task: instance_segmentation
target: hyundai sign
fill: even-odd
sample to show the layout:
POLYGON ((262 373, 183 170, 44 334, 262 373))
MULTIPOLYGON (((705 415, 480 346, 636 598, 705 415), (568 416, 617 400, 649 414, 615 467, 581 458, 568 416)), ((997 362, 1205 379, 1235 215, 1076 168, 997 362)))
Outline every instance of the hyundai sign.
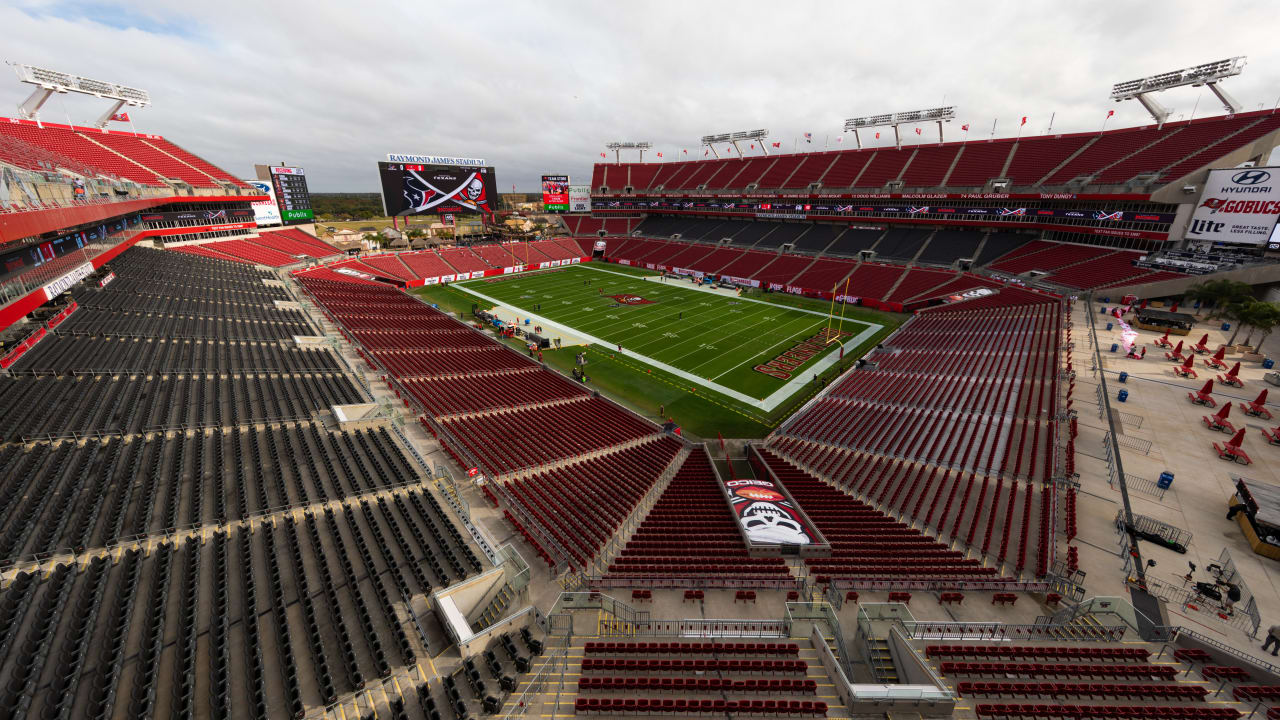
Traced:
POLYGON ((1211 171, 1186 232, 1186 239, 1194 241, 1251 245, 1262 245, 1267 243, 1280 215, 1280 167, 1262 168, 1231 168, 1211 171))

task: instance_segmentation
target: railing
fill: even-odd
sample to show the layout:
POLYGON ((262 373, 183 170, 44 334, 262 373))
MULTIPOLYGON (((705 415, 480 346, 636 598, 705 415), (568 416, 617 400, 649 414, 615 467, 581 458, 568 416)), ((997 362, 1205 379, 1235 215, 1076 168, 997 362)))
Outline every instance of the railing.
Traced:
POLYGON ((1125 625, 1101 626, 1069 626, 1050 624, 1027 624, 944 622, 913 621, 902 624, 904 633, 909 639, 924 640, 956 640, 1019 641, 1066 639, 1102 642, 1115 642, 1123 640, 1129 628, 1125 625))
MULTIPOLYGON (((567 665, 567 647, 554 652, 547 656, 537 673, 527 682, 523 691, 517 697, 509 701, 513 704, 503 716, 504 720, 526 716, 537 699, 554 680, 550 676, 559 675, 561 684, 563 683, 563 674, 567 665)), ((534 711, 541 715, 540 708, 534 711)))

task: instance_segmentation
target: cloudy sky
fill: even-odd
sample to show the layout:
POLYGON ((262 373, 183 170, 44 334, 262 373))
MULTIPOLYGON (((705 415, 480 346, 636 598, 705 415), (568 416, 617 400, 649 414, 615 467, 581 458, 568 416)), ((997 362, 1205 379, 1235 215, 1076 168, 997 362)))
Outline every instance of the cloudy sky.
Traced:
MULTIPOLYGON (((1114 105, 1106 98, 1114 82, 1243 54, 1249 67, 1225 85, 1248 109, 1272 108, 1280 97, 1279 18, 1270 2, 951 2, 710 2, 516 2, 223 0, 183 3, 166 0, 0 0, 4 58, 147 89, 155 105, 132 113, 137 131, 160 133, 238 175, 250 176, 254 162, 283 162, 306 167, 312 191, 374 191, 377 186, 375 163, 389 151, 484 158, 497 169, 500 190, 532 191, 543 172, 566 173, 584 182, 607 141, 649 141, 668 159, 702 156, 696 142, 705 134, 767 127, 788 152, 802 132, 814 134, 813 150, 836 140, 847 117, 955 104, 960 120, 947 127, 947 139, 991 135, 1014 135, 1022 116, 1029 117, 1023 133, 1063 132, 1096 130, 1109 109, 1117 110, 1108 127, 1144 124, 1150 119, 1135 101, 1114 105)), ((1176 117, 1222 113, 1211 92, 1185 87, 1160 96, 1176 117)), ((101 102, 63 95, 47 103, 43 119, 87 125, 100 111, 101 102)), ((15 81, 0 87, 0 115, 13 115, 28 91, 15 81)))

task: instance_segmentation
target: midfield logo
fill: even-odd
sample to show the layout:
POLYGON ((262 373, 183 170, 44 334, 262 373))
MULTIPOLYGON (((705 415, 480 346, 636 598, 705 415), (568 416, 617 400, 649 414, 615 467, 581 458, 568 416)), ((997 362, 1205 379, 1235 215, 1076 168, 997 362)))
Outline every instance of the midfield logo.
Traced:
POLYGON ((654 302, 640 296, 624 294, 622 295, 611 295, 610 297, 617 302, 624 305, 636 305, 651 304, 654 302))

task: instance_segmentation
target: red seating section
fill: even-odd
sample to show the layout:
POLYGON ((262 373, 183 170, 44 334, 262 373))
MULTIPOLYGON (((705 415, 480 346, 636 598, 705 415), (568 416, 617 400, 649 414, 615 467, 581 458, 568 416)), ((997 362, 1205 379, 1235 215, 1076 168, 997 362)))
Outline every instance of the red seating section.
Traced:
MULTIPOLYGON (((986 567, 976 558, 966 559, 961 551, 953 550, 903 523, 813 477, 766 449, 762 449, 763 462, 774 472, 832 546, 831 557, 807 558, 805 564, 812 575, 856 582, 868 580, 926 580, 944 584, 949 580, 1001 580, 996 568, 986 567)), ((766 471, 753 455, 757 478, 766 476, 766 471)))
POLYGON ((275 249, 256 244, 243 239, 232 240, 203 243, 197 246, 188 246, 176 249, 208 256, 276 267, 284 266, 301 262, 298 258, 275 249), (198 247, 202 250, 192 251, 191 247, 198 247))
POLYGON ((196 187, 209 188, 218 187, 212 179, 227 180, 242 188, 248 186, 224 171, 158 136, 47 123, 39 126, 29 121, 0 119, 0 160, 33 170, 50 170, 58 166, 91 177, 112 176, 146 185, 163 185, 162 178, 179 180, 196 187))
POLYGON ((597 237, 602 231, 607 235, 629 235, 640 220, 633 218, 599 218, 586 215, 564 215, 563 219, 571 235, 580 236, 597 237))
POLYGON ((606 578, 626 581, 630 584, 652 584, 656 580, 673 580, 699 586, 783 585, 794 588, 794 582, 782 558, 750 558, 735 520, 730 512, 705 451, 696 448, 684 462, 662 495, 610 567, 606 578))
POLYGON ((339 250, 316 237, 295 228, 286 228, 278 230, 261 230, 258 238, 249 238, 250 242, 281 251, 291 255, 317 258, 324 258, 342 254, 339 250))
POLYGON ((1280 127, 1280 118, 1265 110, 1164 125, 1114 129, 1105 132, 974 141, 941 145, 926 144, 794 154, 722 159, 710 158, 670 163, 600 163, 594 166, 592 190, 607 186, 610 193, 619 193, 628 185, 635 194, 652 190, 689 191, 705 184, 709 190, 741 190, 756 182, 759 190, 802 189, 817 181, 826 189, 877 189, 900 177, 907 188, 952 187, 972 189, 1000 176, 1007 160, 1009 167, 1003 174, 1012 179, 1014 186, 1061 185, 1078 176, 1093 177, 1096 184, 1123 184, 1138 174, 1160 172, 1162 180, 1173 181, 1280 127))
POLYGON ((751 715, 782 717, 826 717, 827 703, 813 700, 819 690, 817 681, 806 677, 811 663, 797 658, 801 649, 794 642, 587 642, 584 649, 575 708, 575 714, 620 714, 631 716, 659 714, 671 717, 711 716, 741 717, 751 715), (626 692, 626 697, 600 697, 597 693, 611 693, 626 692), (789 695, 810 698, 793 700, 782 696, 789 695), (752 699, 750 695, 761 695, 768 698, 752 699), (662 693, 651 698, 644 693, 662 693))
POLYGON ((999 294, 921 312, 891 337, 884 348, 867 356, 877 369, 850 372, 823 397, 793 417, 776 433, 770 449, 820 476, 827 477, 874 506, 900 513, 1001 563, 1011 561, 1014 569, 1033 568, 1037 577, 1048 569, 1049 525, 1042 516, 1050 494, 1057 405, 1057 358, 1061 340, 1063 309, 1055 298, 1006 287, 999 294))

